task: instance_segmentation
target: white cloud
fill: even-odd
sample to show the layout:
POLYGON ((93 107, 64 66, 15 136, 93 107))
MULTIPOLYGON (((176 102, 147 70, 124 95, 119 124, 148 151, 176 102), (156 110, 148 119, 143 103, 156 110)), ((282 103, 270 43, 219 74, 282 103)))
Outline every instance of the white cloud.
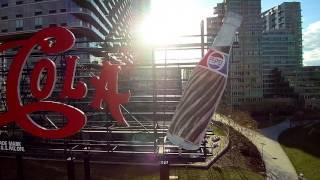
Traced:
POLYGON ((304 65, 320 65, 320 21, 317 21, 317 22, 310 24, 303 33, 303 37, 304 55, 304 65))
POLYGON ((320 66, 320 61, 318 60, 314 61, 304 61, 304 66, 320 66))

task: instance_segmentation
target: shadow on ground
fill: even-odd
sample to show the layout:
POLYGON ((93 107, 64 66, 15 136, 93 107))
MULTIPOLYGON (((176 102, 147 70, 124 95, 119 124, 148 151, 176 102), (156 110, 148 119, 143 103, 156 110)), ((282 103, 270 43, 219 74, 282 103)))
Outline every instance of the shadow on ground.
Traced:
POLYGON ((310 126, 300 126, 286 130, 279 136, 279 142, 283 145, 287 147, 290 147, 299 149, 307 153, 320 158, 320 140, 319 142, 320 134, 320 123, 310 126))

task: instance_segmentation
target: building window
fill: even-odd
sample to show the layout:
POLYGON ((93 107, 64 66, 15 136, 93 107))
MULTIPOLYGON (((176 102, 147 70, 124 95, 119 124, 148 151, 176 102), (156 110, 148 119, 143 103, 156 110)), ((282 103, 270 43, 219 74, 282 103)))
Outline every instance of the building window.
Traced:
POLYGON ((52 14, 56 13, 56 10, 49 10, 49 14, 52 14))
POLYGON ((35 2, 41 2, 43 0, 35 0, 35 2))
POLYGON ((54 24, 50 24, 49 27, 56 27, 58 25, 54 24))
POLYGON ((59 25, 63 26, 67 26, 67 23, 62 23, 59 25))
POLYGON ((42 28, 43 22, 43 18, 41 17, 36 17, 35 20, 35 29, 37 29, 42 28))
POLYGON ((35 25, 42 25, 43 24, 43 20, 42 17, 36 17, 35 20, 35 25))
POLYGON ((7 20, 8 18, 8 16, 3 16, 2 15, 1 20, 7 20))
POLYGON ((2 29, 1 32, 4 33, 8 32, 8 29, 2 29))
POLYGON ((16 1, 16 5, 19 5, 23 4, 23 1, 16 1))
POLYGON ((0 5, 2 6, 0 7, 8 7, 8 3, 4 3, 0 5))
POLYGON ((60 9, 60 12, 66 12, 66 9, 60 9))
POLYGON ((22 14, 18 14, 17 13, 16 18, 22 18, 24 16, 22 14))
POLYGON ((18 31, 23 30, 23 20, 21 19, 17 20, 16 21, 16 30, 18 31))
POLYGON ((42 15, 42 11, 39 10, 34 13, 36 15, 34 16, 41 15, 42 15))

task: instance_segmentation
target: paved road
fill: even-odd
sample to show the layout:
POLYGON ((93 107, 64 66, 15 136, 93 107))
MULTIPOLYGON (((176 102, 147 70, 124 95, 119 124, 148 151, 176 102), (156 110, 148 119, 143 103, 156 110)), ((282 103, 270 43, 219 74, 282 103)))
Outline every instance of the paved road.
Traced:
POLYGON ((237 130, 249 139, 252 143, 256 145, 262 157, 266 167, 267 175, 267 180, 297 180, 297 174, 291 162, 286 154, 277 140, 279 135, 285 130, 289 128, 289 121, 286 121, 277 125, 273 126, 269 128, 261 129, 261 133, 245 128, 239 125, 233 121, 221 116, 215 116, 215 120, 222 122, 226 124, 230 124, 233 128, 237 130))

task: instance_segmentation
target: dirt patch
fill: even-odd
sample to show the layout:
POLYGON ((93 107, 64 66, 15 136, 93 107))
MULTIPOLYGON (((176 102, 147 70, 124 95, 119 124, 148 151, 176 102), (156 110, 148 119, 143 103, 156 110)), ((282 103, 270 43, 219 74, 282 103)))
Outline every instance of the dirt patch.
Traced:
POLYGON ((250 142, 247 138, 235 130, 233 128, 229 127, 230 135, 230 145, 228 149, 224 155, 219 158, 215 164, 215 166, 222 167, 237 167, 251 171, 260 173, 261 172, 265 172, 265 166, 260 154, 256 146, 250 142))

